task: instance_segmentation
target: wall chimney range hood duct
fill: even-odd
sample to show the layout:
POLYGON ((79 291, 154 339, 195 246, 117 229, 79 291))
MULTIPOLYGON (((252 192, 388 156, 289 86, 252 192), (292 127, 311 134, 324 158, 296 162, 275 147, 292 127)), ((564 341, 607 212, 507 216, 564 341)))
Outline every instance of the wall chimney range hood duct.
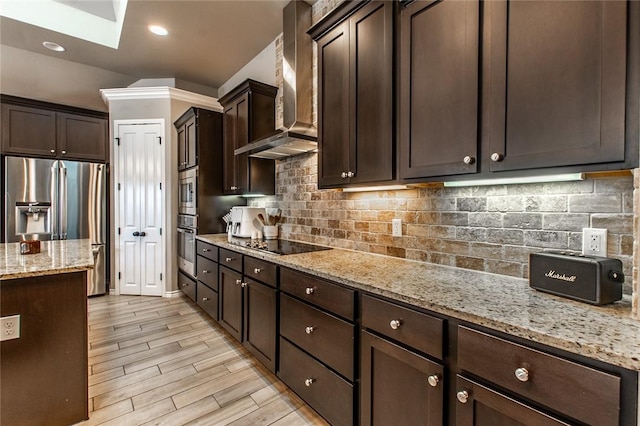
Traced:
POLYGON ((313 58, 312 39, 306 32, 311 26, 311 6, 303 1, 292 0, 283 10, 283 128, 275 130, 273 134, 235 150, 236 155, 247 153, 252 157, 272 159, 277 159, 300 154, 317 149, 317 128, 313 126, 312 111, 313 87, 312 64, 313 58))

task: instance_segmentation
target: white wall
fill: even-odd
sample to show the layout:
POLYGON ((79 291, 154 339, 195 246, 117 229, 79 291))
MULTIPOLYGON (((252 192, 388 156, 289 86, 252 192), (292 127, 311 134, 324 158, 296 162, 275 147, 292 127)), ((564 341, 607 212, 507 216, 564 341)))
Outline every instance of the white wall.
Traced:
POLYGON ((218 90, 218 98, 222 97, 238 85, 248 78, 270 85, 276 86, 276 42, 275 39, 268 46, 221 86, 218 90))

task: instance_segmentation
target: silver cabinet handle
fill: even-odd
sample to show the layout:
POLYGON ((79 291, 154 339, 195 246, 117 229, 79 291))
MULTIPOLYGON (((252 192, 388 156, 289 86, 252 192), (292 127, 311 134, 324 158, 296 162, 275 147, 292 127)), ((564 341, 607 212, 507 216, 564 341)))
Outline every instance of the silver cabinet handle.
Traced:
POLYGON ((242 283, 243 282, 239 279, 238 279, 234 282, 238 285, 241 285, 242 283))
POLYGON ((348 172, 347 173, 347 177, 350 178, 354 177, 355 175, 355 173, 350 171, 348 172))
POLYGON ((344 170, 341 174, 341 176, 343 179, 347 178, 347 172, 344 172, 344 170))
POLYGON ((212 272, 208 270, 204 270, 202 271, 204 275, 205 274, 212 272))
POLYGON ((493 162, 498 162, 502 161, 504 157, 503 154, 501 154, 496 152, 490 155, 492 156, 490 157, 493 162))
POLYGON ((457 392, 456 396, 459 402, 463 403, 467 403, 469 396, 469 394, 467 390, 463 390, 458 392, 457 392))
POLYGON ((305 289, 305 293, 308 295, 312 295, 314 292, 314 288, 310 287, 308 287, 305 289))
POLYGON ((463 158, 464 165, 465 164, 470 165, 474 163, 475 163, 475 158, 471 156, 468 155, 463 158))
POLYGON ((435 375, 432 375, 428 376, 427 380, 429 385, 433 387, 436 387, 439 383, 440 379, 439 376, 434 374, 435 375))
POLYGON ((234 259, 230 257, 226 257, 225 260, 225 262, 229 263, 230 262, 234 259))
POLYGON ((190 284, 188 283, 182 283, 181 285, 182 287, 186 287, 190 284))
POLYGON ((244 288, 248 286, 248 283, 244 282, 242 282, 241 285, 242 288, 244 288))
POLYGON ((310 387, 316 380, 312 378, 308 378, 304 381, 305 385, 305 386, 310 387))
POLYGON ((204 302, 209 301, 209 298, 205 297, 203 297, 202 300, 204 302))
POLYGON ((53 148, 52 150, 51 148, 50 153, 54 154, 56 152, 53 148))
POLYGON ((232 186, 231 185, 230 190, 234 191, 238 189, 238 187, 236 186, 232 186))
POLYGON ((61 153, 63 155, 67 154, 66 153, 66 150, 62 150, 61 153))
POLYGON ((522 382, 527 382, 529 379, 529 373, 527 369, 523 367, 515 369, 515 375, 518 380, 522 382))
POLYGON ((206 253, 206 252, 210 252, 212 250, 205 248, 203 248, 202 251, 206 253))
POLYGON ((391 328, 395 330, 399 328, 402 324, 402 321, 398 319, 393 319, 395 320, 391 320, 389 324, 391 328))
POLYGON ((259 268, 254 268, 254 273, 257 274, 261 272, 261 269, 259 268))
POLYGON ((307 334, 311 334, 314 330, 314 327, 312 326, 307 326, 305 329, 305 333, 307 334))

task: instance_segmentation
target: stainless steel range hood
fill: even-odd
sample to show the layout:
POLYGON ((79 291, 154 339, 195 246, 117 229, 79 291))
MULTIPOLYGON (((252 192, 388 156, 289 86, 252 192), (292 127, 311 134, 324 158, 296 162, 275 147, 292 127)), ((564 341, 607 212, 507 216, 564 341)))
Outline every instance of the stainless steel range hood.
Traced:
POLYGON ((312 62, 313 58, 312 39, 306 32, 311 26, 311 6, 305 2, 293 0, 283 9, 283 65, 282 69, 284 82, 283 93, 283 128, 274 130, 273 134, 235 150, 236 155, 246 153, 252 157, 276 159, 300 154, 317 149, 317 128, 313 126, 312 111, 313 87, 312 62))

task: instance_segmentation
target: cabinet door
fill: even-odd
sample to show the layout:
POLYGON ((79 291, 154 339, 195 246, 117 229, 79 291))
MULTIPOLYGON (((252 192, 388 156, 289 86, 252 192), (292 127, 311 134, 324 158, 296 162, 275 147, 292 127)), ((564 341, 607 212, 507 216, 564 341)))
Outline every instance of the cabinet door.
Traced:
POLYGON ((394 162, 393 101, 392 97, 393 75, 393 14, 394 2, 384 1, 376 1, 365 6, 349 19, 350 57, 350 101, 351 117, 350 124, 349 165, 347 170, 355 175, 349 179, 349 183, 374 183, 394 179, 394 162))
POLYGON ((350 112, 349 49, 349 27, 348 22, 344 22, 318 40, 317 46, 318 56, 318 94, 319 98, 318 121, 319 151, 318 167, 319 177, 319 187, 333 187, 342 185, 346 182, 343 174, 349 172, 349 140, 350 136, 349 121, 350 112))
POLYGON ((220 267, 219 272, 219 291, 218 295, 219 299, 219 322, 229 333, 239 341, 242 341, 243 333, 242 325, 243 319, 243 302, 242 275, 225 267, 220 267))
POLYGON ((184 125, 177 129, 178 144, 177 142, 178 156, 178 170, 180 171, 185 169, 187 164, 186 157, 187 159, 187 150, 186 146, 187 140, 186 141, 187 135, 186 128, 184 125))
POLYGON ((236 184, 236 159, 234 154, 237 129, 237 112, 235 104, 232 104, 224 109, 223 122, 223 133, 224 137, 223 144, 223 190, 225 194, 235 194, 237 189, 236 184))
POLYGON ((400 71, 399 87, 400 97, 399 115, 400 137, 400 178, 407 179, 473 173, 477 172, 478 124, 479 1, 446 0, 441 2, 429 1, 420 1, 412 3, 401 12, 400 71))
POLYGON ((277 293, 275 289, 257 282, 249 279, 245 279, 247 284, 245 288, 244 301, 244 310, 245 314, 244 329, 244 344, 251 353, 271 371, 275 373, 276 361, 276 340, 277 336, 276 321, 276 301, 277 293))
POLYGON ((225 194, 242 194, 247 191, 248 183, 248 173, 249 159, 247 154, 235 155, 234 151, 239 148, 248 144, 249 140, 249 96, 248 93, 241 96, 231 105, 226 108, 224 112, 224 186, 225 194))
POLYGON ((195 115, 185 123, 185 127, 186 141, 185 145, 186 159, 186 169, 197 165, 197 146, 198 142, 197 137, 197 121, 195 115))
POLYGON ((53 111, 7 104, 2 104, 2 150, 4 154, 18 154, 39 156, 46 157, 55 157, 57 153, 56 150, 56 115, 53 111))
POLYGON ((485 87, 484 102, 487 148, 487 156, 491 156, 490 169, 495 171, 625 161, 625 105, 627 37, 627 3, 623 1, 511 1, 485 2, 487 24, 485 28, 487 46, 484 50, 485 87))
POLYGON ((565 425, 569 424, 548 415, 514 399, 458 375, 456 390, 457 394, 456 411, 456 425, 461 426, 551 426, 565 425))
POLYGON ((361 337, 361 425, 398 425, 421 424, 432 426, 443 424, 443 396, 444 392, 443 373, 443 366, 362 330, 361 337))
POLYGON ((57 113, 57 119, 58 141, 58 149, 60 158, 68 158, 80 160, 97 161, 106 161, 107 157, 107 120, 91 117, 71 114, 57 113))

